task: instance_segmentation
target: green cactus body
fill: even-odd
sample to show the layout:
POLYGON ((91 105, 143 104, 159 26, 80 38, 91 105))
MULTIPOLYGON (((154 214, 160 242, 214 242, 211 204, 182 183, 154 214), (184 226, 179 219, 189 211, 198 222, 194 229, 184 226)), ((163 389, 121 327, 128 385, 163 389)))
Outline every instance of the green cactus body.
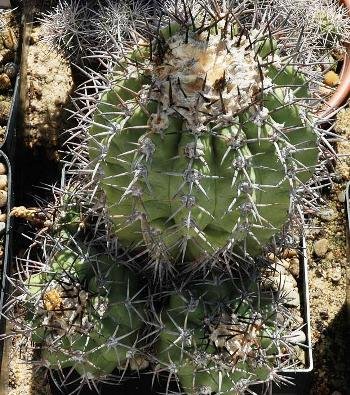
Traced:
POLYGON ((157 356, 161 370, 163 366, 176 374, 184 391, 194 395, 208 393, 236 394, 239 387, 253 383, 269 381, 274 368, 276 357, 279 353, 275 342, 268 334, 275 331, 274 313, 272 313, 271 300, 260 296, 258 289, 246 289, 247 296, 240 295, 230 279, 226 279, 219 288, 215 282, 191 286, 190 291, 172 295, 167 308, 162 315, 162 327, 157 345, 157 356))
POLYGON ((81 375, 88 378, 95 378, 108 375, 116 368, 123 369, 127 363, 128 353, 134 346, 143 323, 143 301, 139 302, 137 296, 140 292, 138 282, 134 274, 105 254, 98 253, 95 248, 86 246, 78 235, 78 219, 72 208, 59 220, 53 235, 60 241, 55 248, 57 252, 53 253, 50 267, 44 271, 31 275, 26 282, 28 314, 27 319, 32 329, 32 341, 42 344, 42 358, 46 366, 58 370, 71 366, 81 375))
POLYGON ((100 279, 95 276, 91 277, 86 291, 76 289, 76 283, 78 279, 73 271, 70 273, 66 270, 49 277, 36 275, 31 280, 32 284, 28 290, 39 294, 43 301, 43 307, 32 319, 33 331, 32 340, 44 344, 43 358, 47 365, 54 369, 72 366, 81 374, 96 377, 109 374, 116 368, 124 368, 127 358, 127 352, 133 347, 143 323, 142 316, 142 303, 138 303, 132 300, 137 290, 137 282, 134 276, 124 268, 107 259, 101 264, 109 267, 108 272, 99 273, 100 279), (69 283, 69 278, 75 279, 74 285, 69 283), (65 309, 71 312, 68 315, 64 313, 65 309))
POLYGON ((106 194, 109 212, 120 240, 127 246, 146 247, 154 261, 198 260, 228 248, 234 247, 252 255, 256 255, 286 221, 290 210, 292 192, 310 178, 317 162, 318 150, 310 116, 305 114, 301 103, 308 95, 307 82, 295 68, 282 64, 275 45, 264 36, 247 38, 236 25, 228 26, 218 22, 215 28, 199 29, 195 24, 191 28, 175 25, 161 31, 158 38, 149 47, 141 46, 121 62, 110 77, 111 89, 102 95, 89 131, 90 136, 89 149, 91 160, 102 163, 103 176, 100 182, 106 194))

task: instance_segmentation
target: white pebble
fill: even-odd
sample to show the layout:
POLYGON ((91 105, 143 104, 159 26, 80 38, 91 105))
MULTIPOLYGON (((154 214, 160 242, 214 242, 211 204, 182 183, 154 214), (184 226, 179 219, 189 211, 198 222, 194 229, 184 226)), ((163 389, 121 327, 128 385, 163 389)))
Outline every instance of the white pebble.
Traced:
POLYGON ((6 206, 7 202, 7 192, 3 190, 0 190, 0 207, 2 207, 6 206))
POLYGON ((297 288, 294 288, 283 297, 283 304, 286 306, 295 307, 299 307, 300 305, 300 296, 297 288))
POLYGON ((5 189, 7 188, 8 178, 7 180, 7 175, 1 174, 0 177, 0 189, 4 190, 5 189))
POLYGON ((329 247, 329 243, 327 239, 323 238, 314 242, 313 248, 314 250, 315 255, 319 257, 325 257, 329 247))
POLYGON ((337 212, 331 208, 327 208, 325 209, 321 209, 318 214, 319 217, 325 221, 331 221, 337 218, 337 212))
POLYGON ((0 163, 0 175, 2 175, 7 174, 7 170, 6 166, 2 163, 0 163))

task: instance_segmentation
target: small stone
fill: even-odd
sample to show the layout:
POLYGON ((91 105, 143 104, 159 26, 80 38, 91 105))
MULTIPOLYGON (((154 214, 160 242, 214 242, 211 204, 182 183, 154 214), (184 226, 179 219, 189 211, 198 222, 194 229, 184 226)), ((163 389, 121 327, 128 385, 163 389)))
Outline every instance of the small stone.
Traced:
POLYGON ((275 261, 276 257, 274 253, 270 252, 266 254, 266 256, 268 260, 273 261, 275 261))
POLYGON ((273 273, 272 276, 275 277, 280 275, 281 274, 285 274, 286 272, 286 268, 284 264, 279 260, 276 261, 276 262, 272 264, 273 273))
POLYGON ((344 203, 346 198, 346 190, 342 190, 337 193, 337 198, 339 202, 344 203))
POLYGON ((5 214, 0 214, 0 222, 6 222, 7 219, 7 215, 5 214))
POLYGON ((299 259, 297 258, 293 258, 290 263, 289 270, 292 275, 297 279, 299 278, 300 272, 300 266, 299 259))
POLYGON ((287 293, 293 289, 297 284, 295 280, 292 276, 286 274, 282 274, 278 272, 273 272, 271 276, 263 278, 261 284, 262 289, 271 289, 276 292, 279 291, 284 291, 284 293, 287 293))
POLYGON ((296 249, 290 248, 288 248, 284 250, 282 256, 284 258, 290 258, 297 257, 298 255, 298 251, 296 249))
POLYGON ((294 288, 283 297, 283 303, 285 306, 294 307, 300 307, 300 296, 297 288, 294 288))
POLYGON ((341 267, 338 267, 334 269, 331 275, 331 279, 334 284, 340 283, 339 282, 341 279, 342 275, 341 271, 341 267))
POLYGON ((6 100, 2 101, 0 99, 0 122, 7 122, 11 109, 11 102, 6 100))
POLYGON ((321 319, 326 320, 330 317, 329 316, 328 309, 326 308, 324 308, 320 310, 319 314, 321 319))
POLYGON ((4 73, 2 74, 0 74, 0 89, 5 90, 7 90, 11 88, 11 81, 8 75, 4 73))
POLYGON ((10 28, 8 28, 2 31, 2 37, 4 47, 10 50, 16 50, 18 44, 17 41, 16 37, 12 29, 10 28))
POLYGON ((329 247, 329 243, 327 239, 323 238, 314 242, 313 247, 314 252, 316 256, 320 257, 324 257, 325 256, 327 252, 329 247))
POLYGON ((293 276, 289 274, 285 274, 287 275, 281 275, 280 278, 280 285, 281 283, 280 289, 282 286, 283 290, 289 291, 296 287, 297 287, 297 283, 293 276))
POLYGON ((13 79, 16 77, 18 69, 17 65, 13 62, 10 62, 6 63, 3 70, 6 75, 11 79, 13 79))
POLYGON ((300 311, 297 310, 297 311, 293 313, 293 318, 296 322, 298 326, 299 327, 304 324, 304 318, 300 315, 300 311))
POLYGON ((0 188, 1 190, 5 190, 7 187, 7 175, 0 175, 0 188))
POLYGON ((280 265, 281 265, 286 269, 288 270, 290 265, 290 261, 285 259, 281 259, 283 260, 279 260, 280 265))
POLYGON ((304 367, 306 363, 306 355, 305 350, 300 347, 298 347, 297 353, 297 357, 299 361, 303 364, 304 367))
POLYGON ((0 175, 5 174, 7 174, 7 170, 5 165, 2 163, 0 163, 0 175))
POLYGON ((324 208, 326 209, 321 209, 318 214, 319 217, 325 221, 331 221, 337 218, 337 212, 331 208, 324 208))
POLYGON ((304 332, 305 331, 299 330, 295 331, 294 331, 289 335, 285 337, 286 340, 293 344, 301 344, 306 342, 306 336, 304 332))
POLYGON ((5 232, 6 228, 6 223, 4 222, 0 222, 0 235, 1 235, 5 232))
POLYGON ((6 206, 7 202, 7 192, 3 190, 0 190, 0 207, 2 207, 6 206))
POLYGON ((275 258, 275 260, 273 261, 271 261, 270 267, 271 267, 279 272, 284 272, 289 268, 289 264, 290 264, 288 260, 275 258))

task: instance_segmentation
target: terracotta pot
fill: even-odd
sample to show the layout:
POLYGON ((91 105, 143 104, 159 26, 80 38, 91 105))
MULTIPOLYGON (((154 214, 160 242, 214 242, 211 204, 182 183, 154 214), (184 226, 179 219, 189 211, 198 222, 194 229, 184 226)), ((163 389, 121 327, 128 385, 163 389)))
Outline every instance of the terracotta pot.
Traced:
MULTIPOLYGON (((329 100, 326 105, 326 109, 321 113, 321 117, 326 119, 332 116, 335 110, 342 104, 343 104, 350 94, 350 43, 347 43, 346 46, 347 52, 344 58, 344 63, 340 75, 340 82, 336 90, 332 96, 329 100)), ((342 3, 348 8, 349 12, 349 19, 350 17, 350 0, 342 0, 342 3)))

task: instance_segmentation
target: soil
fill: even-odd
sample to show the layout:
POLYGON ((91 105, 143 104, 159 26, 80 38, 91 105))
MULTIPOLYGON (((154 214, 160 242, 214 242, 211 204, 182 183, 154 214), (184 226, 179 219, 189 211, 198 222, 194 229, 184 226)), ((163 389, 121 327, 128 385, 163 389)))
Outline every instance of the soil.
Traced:
POLYGON ((64 130, 67 123, 67 113, 62 110, 68 106, 69 99, 73 89, 73 82, 72 71, 68 61, 64 59, 58 51, 50 47, 41 40, 41 30, 40 26, 35 26, 31 33, 28 51, 27 72, 27 93, 28 97, 25 110, 24 123, 24 134, 23 132, 24 144, 30 149, 38 150, 43 147, 49 159, 58 159, 59 138, 60 132, 64 130))
POLYGON ((336 149, 339 156, 335 169, 334 183, 326 196, 320 215, 313 217, 310 221, 310 228, 308 232, 309 274, 311 312, 312 336, 315 369, 314 374, 314 381, 311 391, 311 395, 349 394, 349 372, 348 368, 349 342, 348 336, 349 320, 346 313, 347 271, 348 262, 346 240, 346 215, 344 202, 346 183, 350 181, 350 109, 339 112, 334 130, 342 140, 336 143, 336 149), (314 249, 315 243, 320 240, 326 240, 325 244, 327 249, 325 256, 317 256, 314 249))
MULTIPOLYGON (((312 333, 312 339, 314 354, 314 378, 310 394, 315 395, 346 395, 348 391, 346 366, 347 346, 346 332, 347 328, 345 301, 346 297, 346 268, 347 264, 346 249, 344 197, 345 184, 350 180, 350 158, 341 156, 350 153, 350 109, 339 114, 335 129, 345 140, 337 143, 337 150, 340 157, 336 167, 336 181, 324 196, 321 214, 316 214, 309 219, 309 228, 307 232, 307 238, 309 257, 309 275, 312 333), (324 243, 326 250, 324 256, 317 256, 314 249, 315 242, 326 239, 324 243), (327 210, 333 215, 321 215, 327 210)), ((29 50, 28 69, 28 104, 25 116, 24 143, 27 148, 34 151, 43 150, 48 160, 56 160, 58 156, 59 136, 66 121, 66 114, 62 109, 67 106, 73 87, 72 72, 67 61, 62 58, 60 54, 40 41, 40 27, 36 27, 33 32, 29 50)), ((26 361, 34 360, 32 347, 24 347, 25 339, 18 337, 13 340, 10 351, 9 376, 9 388, 8 395, 47 395, 51 393, 44 372, 26 361), (25 356, 21 351, 25 348, 25 356)))
POLYGON ((7 395, 51 395, 49 384, 48 386, 45 369, 36 367, 31 361, 35 360, 35 350, 26 344, 27 340, 23 337, 20 336, 12 339, 11 350, 11 357, 9 360, 9 379, 7 395))

